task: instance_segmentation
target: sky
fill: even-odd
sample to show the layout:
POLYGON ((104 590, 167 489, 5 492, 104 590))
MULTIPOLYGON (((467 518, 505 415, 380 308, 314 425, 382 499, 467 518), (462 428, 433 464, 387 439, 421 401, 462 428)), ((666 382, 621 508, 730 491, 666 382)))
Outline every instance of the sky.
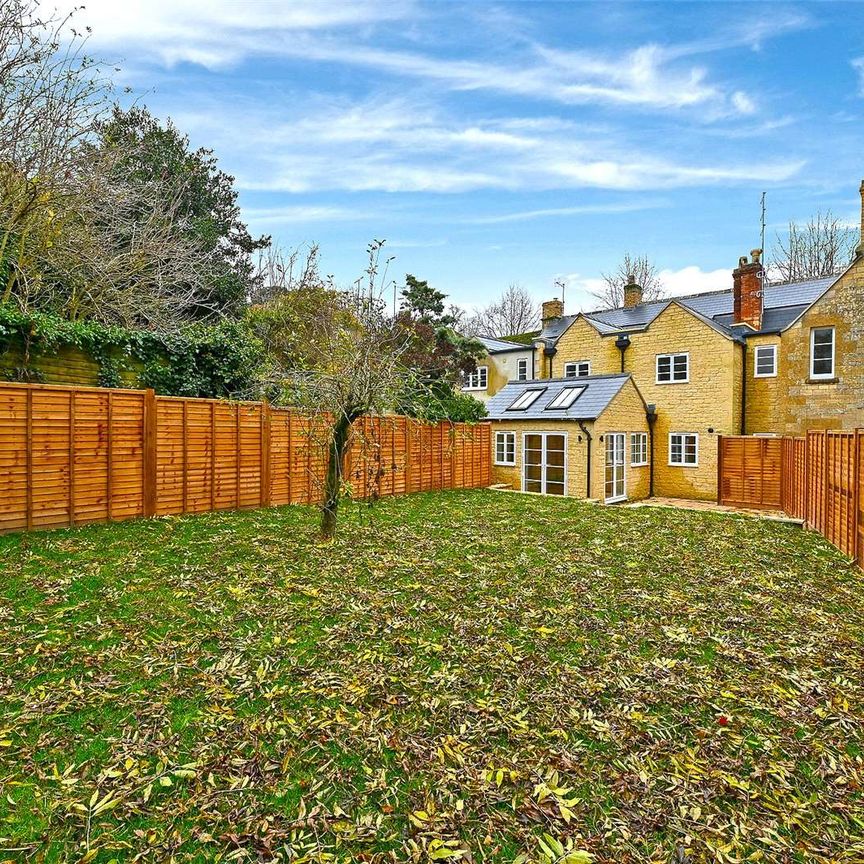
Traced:
POLYGON ((363 273, 367 243, 384 239, 390 279, 414 273, 469 309, 493 301, 511 282, 525 286, 539 301, 560 294, 554 283, 564 280, 567 312, 590 308, 603 273, 614 271, 625 251, 650 257, 672 295, 727 288, 739 256, 760 245, 760 195, 767 191, 766 246, 787 223, 826 209, 858 227, 864 158, 864 4, 481 2, 281 2, 198 0, 88 0, 76 20, 92 27, 89 52, 119 65, 116 81, 161 118, 171 118, 196 146, 213 147, 222 169, 235 176, 244 216, 253 232, 270 234, 285 249, 319 244, 325 272, 347 285, 363 273))

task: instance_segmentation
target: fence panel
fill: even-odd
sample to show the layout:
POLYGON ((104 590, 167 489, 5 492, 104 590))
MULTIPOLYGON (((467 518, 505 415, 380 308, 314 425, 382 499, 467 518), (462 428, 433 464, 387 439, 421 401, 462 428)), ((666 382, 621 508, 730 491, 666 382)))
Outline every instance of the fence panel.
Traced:
POLYGON ((809 431, 805 438, 762 439, 741 437, 720 439, 718 498, 719 502, 751 507, 765 506, 766 494, 772 496, 773 480, 765 483, 765 477, 774 477, 773 446, 764 447, 766 441, 779 445, 779 507, 790 516, 802 519, 844 553, 861 564, 864 554, 864 476, 862 461, 864 450, 864 430, 850 431, 809 431), (760 451, 767 464, 759 466, 757 456, 760 451), (759 451, 753 442, 763 442, 759 451))
MULTIPOLYGON (((149 391, 0 383, 0 532, 47 528, 152 515, 167 515, 296 503, 313 504, 321 499, 327 454, 315 425, 324 421, 260 403, 155 396, 149 391)), ((344 473, 355 497, 366 498, 437 489, 479 487, 491 483, 491 433, 489 424, 428 424, 404 417, 364 417, 356 423, 344 473)))
POLYGON ((782 441, 778 438, 748 437, 721 437, 718 442, 718 494, 721 505, 778 509, 781 505, 782 441))

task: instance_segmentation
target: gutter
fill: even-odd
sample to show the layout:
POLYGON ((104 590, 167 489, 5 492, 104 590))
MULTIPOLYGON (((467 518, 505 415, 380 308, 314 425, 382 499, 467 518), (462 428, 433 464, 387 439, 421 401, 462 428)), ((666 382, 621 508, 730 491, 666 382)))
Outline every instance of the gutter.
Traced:
POLYGON ((587 498, 591 499, 591 451, 592 437, 582 420, 578 420, 578 425, 586 437, 587 445, 587 462, 586 469, 587 485, 586 483, 587 498))

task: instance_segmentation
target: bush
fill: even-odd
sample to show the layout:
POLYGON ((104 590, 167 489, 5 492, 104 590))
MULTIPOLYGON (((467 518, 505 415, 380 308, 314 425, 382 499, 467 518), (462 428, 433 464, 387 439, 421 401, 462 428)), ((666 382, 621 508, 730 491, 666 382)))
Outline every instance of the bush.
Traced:
POLYGON ((162 335, 154 332, 107 326, 88 321, 69 321, 58 316, 39 312, 24 313, 9 304, 0 304, 0 352, 18 346, 23 350, 24 365, 14 373, 19 380, 40 380, 37 357, 66 348, 76 349, 99 363, 99 386, 114 387, 123 386, 122 372, 138 369, 138 387, 151 387, 162 395, 206 397, 242 396, 253 397, 259 393, 258 375, 263 351, 261 344, 241 322, 226 321, 210 326, 195 323, 172 335, 162 335))

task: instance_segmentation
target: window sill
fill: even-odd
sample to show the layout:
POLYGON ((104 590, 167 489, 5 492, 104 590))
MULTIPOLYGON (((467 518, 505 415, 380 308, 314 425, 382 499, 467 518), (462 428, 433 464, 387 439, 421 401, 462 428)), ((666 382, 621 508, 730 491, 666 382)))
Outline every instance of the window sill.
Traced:
POLYGON ((497 461, 492 464, 497 467, 509 467, 513 468, 517 467, 515 462, 510 463, 498 462, 497 461))
POLYGON ((667 467, 692 468, 699 468, 698 463, 674 463, 668 462, 667 467))
POLYGON ((839 383, 839 378, 835 377, 827 378, 814 378, 812 377, 807 379, 805 383, 810 385, 829 384, 835 384, 839 383))
POLYGON ((661 386, 677 384, 686 384, 690 383, 689 378, 685 380, 669 381, 655 381, 655 385, 661 386))
POLYGON ((630 463, 630 467, 634 468, 639 467, 646 467, 650 464, 647 462, 641 462, 637 463, 630 463))

